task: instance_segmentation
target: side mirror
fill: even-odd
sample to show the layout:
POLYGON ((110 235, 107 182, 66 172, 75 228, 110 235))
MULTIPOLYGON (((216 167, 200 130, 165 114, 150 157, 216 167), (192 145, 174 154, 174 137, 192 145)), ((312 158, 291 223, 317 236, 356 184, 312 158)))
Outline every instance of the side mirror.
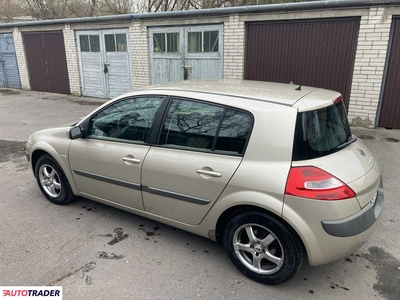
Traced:
POLYGON ((69 134, 70 139, 76 139, 82 137, 82 131, 80 127, 81 126, 75 126, 71 128, 70 128, 68 132, 69 134))

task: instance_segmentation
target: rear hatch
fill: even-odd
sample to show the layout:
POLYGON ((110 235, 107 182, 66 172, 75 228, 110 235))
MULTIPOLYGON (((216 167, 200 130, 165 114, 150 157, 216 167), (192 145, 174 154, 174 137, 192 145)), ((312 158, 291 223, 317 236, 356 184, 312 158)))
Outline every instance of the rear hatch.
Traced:
POLYGON ((375 161, 375 157, 363 143, 352 135, 350 129, 344 104, 341 97, 332 100, 330 105, 312 110, 300 111, 297 117, 293 150, 292 165, 294 167, 311 166, 316 167, 332 175, 350 187, 355 193, 360 206, 363 207, 374 197, 379 185, 380 170, 375 161))

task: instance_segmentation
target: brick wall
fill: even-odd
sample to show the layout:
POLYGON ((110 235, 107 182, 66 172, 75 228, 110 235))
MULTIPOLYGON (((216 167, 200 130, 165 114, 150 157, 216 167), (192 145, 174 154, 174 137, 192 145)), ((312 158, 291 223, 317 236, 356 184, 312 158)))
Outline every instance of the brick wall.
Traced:
POLYGON ((150 76, 149 53, 148 32, 146 26, 140 21, 133 21, 129 29, 130 43, 131 60, 132 80, 132 85, 133 90, 150 84, 150 76))
POLYGON ((223 79, 243 79, 244 61, 244 49, 245 27, 244 22, 240 21, 239 14, 231 14, 228 21, 224 25, 224 54, 223 79))
POLYGON ((78 56, 77 47, 74 30, 70 29, 70 25, 66 24, 63 32, 65 47, 66 56, 67 64, 69 79, 71 93, 80 97, 81 93, 81 80, 80 76, 78 56))
POLYGON ((24 46, 22 37, 22 33, 20 32, 18 27, 15 27, 13 32, 13 36, 16 54, 19 72, 20 76, 22 90, 23 89, 29 90, 30 88, 30 84, 29 77, 26 60, 24 46))
POLYGON ((361 18, 360 28, 356 56, 353 77, 348 116, 352 125, 370 127, 374 127, 376 115, 381 89, 386 57, 390 31, 392 16, 385 14, 385 8, 370 8, 369 14, 361 18))

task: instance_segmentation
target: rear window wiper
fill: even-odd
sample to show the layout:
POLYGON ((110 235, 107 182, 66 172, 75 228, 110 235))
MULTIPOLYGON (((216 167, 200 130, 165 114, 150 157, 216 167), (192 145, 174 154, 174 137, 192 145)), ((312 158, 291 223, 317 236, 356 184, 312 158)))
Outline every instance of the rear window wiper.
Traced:
POLYGON ((336 147, 336 149, 342 148, 345 147, 354 142, 358 139, 357 138, 351 135, 351 137, 350 135, 346 142, 343 143, 336 147))

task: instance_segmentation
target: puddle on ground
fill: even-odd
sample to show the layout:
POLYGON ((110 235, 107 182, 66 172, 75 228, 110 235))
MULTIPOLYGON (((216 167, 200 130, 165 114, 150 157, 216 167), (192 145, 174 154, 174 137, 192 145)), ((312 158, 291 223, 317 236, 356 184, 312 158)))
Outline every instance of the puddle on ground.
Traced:
POLYGON ((69 102, 74 103, 79 105, 90 106, 99 106, 105 103, 105 102, 90 101, 74 100, 68 100, 69 102))
POLYGON ((24 147, 26 143, 27 142, 0 140, 0 163, 9 161, 16 158, 24 157, 24 147))
POLYGON ((20 93, 20 92, 12 90, 4 89, 0 89, 0 94, 5 95, 3 96, 15 95, 19 95, 20 93))
POLYGON ((368 248, 369 253, 360 254, 361 256, 369 261, 374 267, 377 273, 376 276, 377 282, 373 285, 373 289, 386 299, 389 300, 398 300, 400 293, 400 261, 393 256, 382 248, 375 246, 368 248))
POLYGON ((113 232, 114 232, 114 236, 112 240, 109 242, 107 243, 110 245, 114 245, 129 237, 129 235, 123 233, 123 229, 121 228, 115 228, 113 232))
POLYGON ((393 138, 385 138, 383 139, 389 142, 399 143, 400 141, 399 139, 393 138))
POLYGON ((370 140, 374 139, 374 137, 370 135, 358 135, 357 137, 362 140, 370 140))

